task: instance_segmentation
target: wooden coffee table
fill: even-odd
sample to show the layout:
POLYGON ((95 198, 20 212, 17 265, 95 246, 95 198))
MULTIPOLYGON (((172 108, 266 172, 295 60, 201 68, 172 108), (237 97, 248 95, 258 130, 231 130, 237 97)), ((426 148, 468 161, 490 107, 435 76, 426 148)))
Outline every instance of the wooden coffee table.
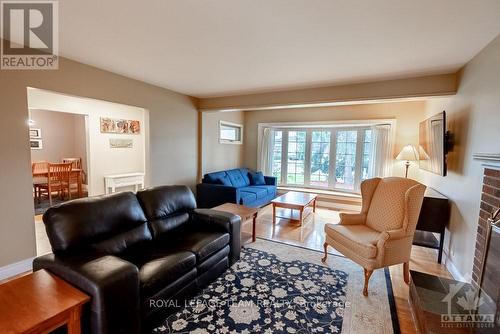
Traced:
POLYGON ((80 319, 82 307, 91 298, 68 283, 44 270, 42 270, 8 281, 0 286, 0 333, 47 333, 66 324, 68 334, 77 334, 81 333, 80 319))
POLYGON ((232 203, 226 203, 213 208, 211 209, 221 211, 232 213, 241 217, 242 223, 246 222, 248 220, 252 219, 252 242, 256 242, 256 220, 258 213, 258 209, 232 203))
POLYGON ((316 201, 317 195, 315 194, 290 191, 285 194, 278 197, 271 201, 273 208, 273 226, 276 222, 276 218, 283 218, 293 220, 298 220, 302 227, 303 221, 307 215, 303 215, 307 207, 312 207, 312 212, 315 212, 316 206, 316 201), (277 216, 276 212, 276 208, 290 209, 289 215, 284 214, 284 215, 277 216), (296 219, 293 214, 293 210, 296 210, 300 213, 296 219))

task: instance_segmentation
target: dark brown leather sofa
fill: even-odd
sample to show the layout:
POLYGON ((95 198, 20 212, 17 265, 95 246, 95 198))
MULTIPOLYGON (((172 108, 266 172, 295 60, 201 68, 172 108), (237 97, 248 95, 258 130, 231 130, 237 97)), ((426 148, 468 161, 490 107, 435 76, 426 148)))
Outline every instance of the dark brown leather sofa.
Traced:
POLYGON ((42 217, 54 253, 34 259, 34 270, 46 269, 68 281, 92 297, 83 314, 82 325, 85 332, 98 333, 137 333, 149 330, 186 299, 214 280, 240 257, 240 217, 231 214, 205 209, 196 209, 196 201, 190 189, 184 186, 162 186, 141 191, 136 194, 127 192, 75 200, 50 208, 42 217))

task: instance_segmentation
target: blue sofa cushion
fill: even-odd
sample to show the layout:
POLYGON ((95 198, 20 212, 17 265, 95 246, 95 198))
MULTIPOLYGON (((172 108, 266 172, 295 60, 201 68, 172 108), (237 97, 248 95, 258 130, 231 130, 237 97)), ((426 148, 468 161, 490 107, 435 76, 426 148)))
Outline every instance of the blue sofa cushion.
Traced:
POLYGON ((264 189, 266 190, 268 195, 273 197, 273 198, 275 197, 277 192, 276 191, 276 186, 272 185, 259 185, 257 186, 251 186, 254 188, 264 189))
POLYGON ((227 186, 232 186, 232 184, 228 176, 229 175, 224 175, 220 177, 216 180, 221 184, 227 186))
POLYGON ((240 168, 240 171, 244 180, 246 185, 250 185, 251 183, 251 181, 249 177, 250 170, 246 168, 240 168))
POLYGON ((240 190, 241 192, 252 193, 256 195, 256 199, 260 199, 268 196, 268 192, 267 189, 259 188, 254 186, 250 186, 248 187, 244 187, 240 188, 240 190))
POLYGON ((221 184, 227 186, 232 186, 232 184, 226 172, 213 172, 215 173, 210 173, 205 175, 205 179, 207 183, 216 184, 221 184))
POLYGON ((240 204, 244 205, 248 205, 257 200, 256 194, 254 193, 241 191, 240 194, 240 204))
POLYGON ((226 172, 230 179, 233 186, 239 188, 244 187, 249 185, 249 181, 248 177, 243 177, 242 173, 240 169, 232 169, 234 170, 230 170, 226 171, 226 172))
POLYGON ((266 185, 265 179, 263 173, 261 172, 249 172, 248 175, 250 180, 250 184, 253 185, 266 185))

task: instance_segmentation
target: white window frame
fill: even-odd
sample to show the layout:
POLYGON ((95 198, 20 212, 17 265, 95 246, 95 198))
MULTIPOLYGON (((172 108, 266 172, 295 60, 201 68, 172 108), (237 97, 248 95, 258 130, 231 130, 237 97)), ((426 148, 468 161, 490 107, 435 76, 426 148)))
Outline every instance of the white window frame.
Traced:
POLYGON ((353 189, 345 189, 335 187, 336 156, 337 134, 339 130, 343 131, 358 130, 358 135, 364 135, 364 130, 370 129, 372 125, 381 124, 391 124, 391 136, 392 142, 394 142, 396 130, 396 119, 389 119, 387 120, 342 121, 324 122, 294 123, 258 123, 258 130, 259 135, 258 146, 258 152, 260 152, 263 129, 269 127, 282 131, 281 181, 279 179, 279 185, 292 187, 331 190, 342 192, 355 193, 359 194, 362 174, 362 166, 364 137, 357 138, 356 152, 355 173, 354 184, 353 189), (327 131, 331 130, 330 139, 330 160, 328 180, 328 186, 323 187, 316 185, 310 186, 311 151, 312 143, 312 131, 327 131), (304 184, 287 184, 288 141, 288 131, 306 131, 306 157, 304 165, 304 184))
POLYGON ((242 145, 243 143, 243 126, 244 125, 225 121, 220 120, 222 121, 219 121, 219 143, 222 144, 231 144, 242 145), (238 129, 239 133, 239 140, 232 140, 224 139, 221 137, 221 133, 222 129, 224 126, 238 129))

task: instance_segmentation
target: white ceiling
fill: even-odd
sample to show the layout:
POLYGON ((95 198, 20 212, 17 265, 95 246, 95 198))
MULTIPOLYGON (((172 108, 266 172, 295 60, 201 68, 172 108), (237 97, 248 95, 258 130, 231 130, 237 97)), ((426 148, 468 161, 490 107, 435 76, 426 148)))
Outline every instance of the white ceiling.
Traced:
POLYGON ((148 1, 114 0, 59 0, 60 36, 60 51, 61 55, 81 62, 193 96, 209 97, 352 82, 360 82, 455 71, 465 64, 496 36, 500 33, 500 0, 310 0, 152 0, 148 1))

